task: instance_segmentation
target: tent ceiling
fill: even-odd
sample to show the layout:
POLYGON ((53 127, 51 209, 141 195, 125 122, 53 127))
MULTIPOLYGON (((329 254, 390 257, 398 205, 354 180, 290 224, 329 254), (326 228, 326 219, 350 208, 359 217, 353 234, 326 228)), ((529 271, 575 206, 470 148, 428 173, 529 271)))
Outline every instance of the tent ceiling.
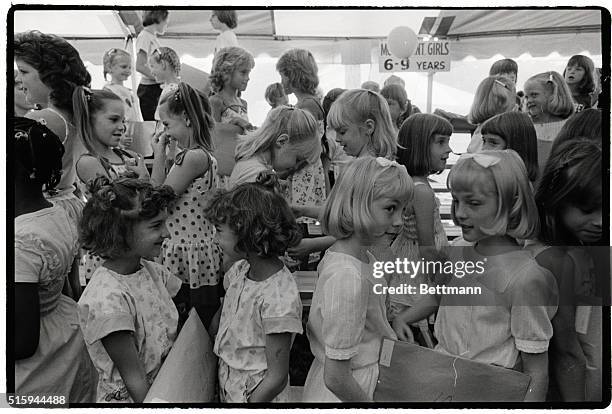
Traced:
POLYGON ((575 8, 562 10, 555 9, 539 10, 530 9, 526 10, 510 9, 464 10, 458 9, 441 11, 440 17, 449 16, 456 16, 448 36, 483 35, 493 35, 497 32, 511 30, 530 32, 535 30, 557 32, 560 28, 570 32, 581 27, 593 29, 596 25, 601 31, 601 11, 594 9, 582 9, 575 8))
POLYGON ((35 29, 45 33, 53 33, 64 37, 87 38, 124 38, 127 33, 121 20, 116 11, 110 10, 72 10, 68 13, 63 10, 19 10, 14 13, 14 33, 35 29))
MULTIPOLYGON (((488 58, 498 54, 508 57, 516 57, 528 52, 533 56, 546 56, 555 51, 565 56, 586 51, 593 55, 601 55, 601 11, 596 9, 406 9, 283 9, 275 10, 263 9, 238 10, 239 25, 236 31, 240 44, 257 56, 265 54, 275 58, 291 47, 302 47, 311 50, 321 63, 369 63, 368 51, 375 51, 380 38, 385 38, 390 29, 400 24, 411 26, 417 33, 424 17, 455 17, 447 35, 452 41, 451 58, 458 61, 470 55, 479 58, 488 58)), ((108 41, 78 40, 98 37, 111 38, 124 36, 125 26, 121 19, 139 30, 138 14, 131 10, 122 11, 77 9, 68 11, 62 10, 18 10, 14 12, 15 32, 36 29, 70 38, 91 51, 92 62, 100 61, 95 56, 110 42, 113 48, 125 45, 108 41)), ((211 10, 189 9, 170 10, 170 21, 166 34, 159 37, 162 44, 176 49, 179 54, 188 54, 200 58, 212 55, 212 40, 216 35, 209 23, 211 10)))

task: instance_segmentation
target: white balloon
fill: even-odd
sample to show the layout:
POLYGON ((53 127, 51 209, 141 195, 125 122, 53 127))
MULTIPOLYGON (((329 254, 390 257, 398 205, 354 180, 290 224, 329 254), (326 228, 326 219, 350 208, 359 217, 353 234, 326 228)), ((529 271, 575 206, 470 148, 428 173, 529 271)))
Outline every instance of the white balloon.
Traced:
POLYGON ((388 48, 391 54, 400 59, 406 59, 413 55, 418 44, 418 39, 416 33, 411 28, 404 26, 398 26, 391 30, 387 39, 388 48))

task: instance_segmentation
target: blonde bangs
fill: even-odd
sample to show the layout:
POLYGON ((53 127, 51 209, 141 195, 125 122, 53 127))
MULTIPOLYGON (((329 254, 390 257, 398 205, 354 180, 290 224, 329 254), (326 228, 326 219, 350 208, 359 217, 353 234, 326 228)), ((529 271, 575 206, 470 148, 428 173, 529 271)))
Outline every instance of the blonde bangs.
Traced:
POLYGON ((382 197, 387 197, 398 201, 404 204, 412 201, 413 197, 414 187, 413 181, 403 166, 399 167, 394 167, 383 170, 376 179, 373 190, 373 200, 382 197))
POLYGON ((347 105, 343 105, 342 96, 347 93, 345 92, 332 104, 327 117, 327 124, 329 128, 336 129, 340 129, 347 126, 352 118, 349 113, 348 115, 347 105))

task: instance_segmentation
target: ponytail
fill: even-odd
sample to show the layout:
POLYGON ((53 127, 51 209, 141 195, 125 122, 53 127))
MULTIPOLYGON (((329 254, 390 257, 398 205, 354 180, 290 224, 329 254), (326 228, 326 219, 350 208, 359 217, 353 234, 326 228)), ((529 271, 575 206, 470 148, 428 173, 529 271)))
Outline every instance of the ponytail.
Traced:
POLYGON ((93 133, 90 120, 91 119, 89 106, 91 101, 91 90, 84 86, 78 86, 74 88, 72 97, 73 115, 73 119, 77 135, 89 153, 95 154, 95 151, 93 143, 93 133))
POLYGON ((214 120, 212 116, 212 110, 207 97, 197 91, 189 85, 180 81, 177 85, 172 85, 163 92, 159 101, 159 106, 167 103, 170 114, 179 115, 184 111, 186 116, 191 122, 194 133, 193 138, 197 145, 204 148, 207 151, 212 152, 214 148, 211 132, 214 126, 214 120))
POLYGON ((100 111, 104 108, 104 102, 107 100, 121 100, 117 95, 110 91, 106 90, 92 90, 84 86, 76 86, 72 94, 73 117, 77 135, 89 153, 94 156, 99 157, 96 151, 95 146, 96 137, 95 137, 92 129, 93 115, 100 111))

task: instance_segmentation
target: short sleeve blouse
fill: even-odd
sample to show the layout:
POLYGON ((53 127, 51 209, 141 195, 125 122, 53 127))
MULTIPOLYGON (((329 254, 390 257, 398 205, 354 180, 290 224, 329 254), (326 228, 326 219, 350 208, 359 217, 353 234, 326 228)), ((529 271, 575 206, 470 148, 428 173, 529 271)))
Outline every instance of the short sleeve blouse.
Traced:
POLYGON ((127 275, 118 274, 103 266, 96 270, 78 302, 79 310, 79 321, 90 356, 99 373, 98 401, 107 402, 114 400, 127 401, 131 400, 119 371, 106 351, 101 340, 109 334, 119 331, 132 331, 139 358, 144 366, 149 384, 153 382, 164 359, 172 347, 177 333, 178 313, 171 298, 180 290, 181 281, 162 266, 157 263, 141 260, 142 268, 135 273, 127 275))
POLYGON ((301 317, 302 307, 295 279, 286 267, 263 281, 254 281, 247 277, 250 266, 246 259, 235 263, 225 275, 226 294, 223 306, 218 333, 215 340, 214 351, 226 364, 235 369, 257 371, 266 370, 265 342, 267 334, 282 333, 302 333, 301 317))

